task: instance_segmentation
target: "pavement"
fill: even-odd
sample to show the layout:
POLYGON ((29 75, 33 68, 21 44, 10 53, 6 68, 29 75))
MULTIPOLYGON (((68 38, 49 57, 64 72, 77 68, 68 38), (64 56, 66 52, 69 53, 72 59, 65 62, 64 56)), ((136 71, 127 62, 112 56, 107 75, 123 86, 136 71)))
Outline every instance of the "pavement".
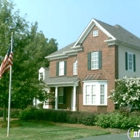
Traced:
POLYGON ((95 136, 84 138, 78 139, 74 139, 77 140, 140 140, 140 137, 137 138, 133 138, 129 139, 126 133, 124 134, 111 134, 105 135, 95 136))

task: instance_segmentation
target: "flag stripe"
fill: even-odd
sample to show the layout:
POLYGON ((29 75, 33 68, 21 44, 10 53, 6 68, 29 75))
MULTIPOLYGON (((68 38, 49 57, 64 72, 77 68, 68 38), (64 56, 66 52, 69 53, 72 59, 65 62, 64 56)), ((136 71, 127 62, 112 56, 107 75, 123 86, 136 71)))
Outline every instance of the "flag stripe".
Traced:
POLYGON ((10 66, 12 66, 13 62, 13 53, 11 49, 10 47, 6 54, 2 63, 0 67, 0 79, 4 73, 5 72, 8 70, 9 70, 10 66))

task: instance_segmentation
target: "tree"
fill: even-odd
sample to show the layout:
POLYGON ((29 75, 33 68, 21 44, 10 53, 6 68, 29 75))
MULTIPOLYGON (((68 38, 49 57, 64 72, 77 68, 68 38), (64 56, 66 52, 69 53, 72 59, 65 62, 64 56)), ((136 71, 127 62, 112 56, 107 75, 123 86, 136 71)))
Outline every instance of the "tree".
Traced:
MULTIPOLYGON (((14 7, 13 3, 9 2, 6 0, 1 0, 0 7, 0 56, 4 56, 8 48, 10 41, 10 36, 12 31, 14 31, 14 57, 12 83, 12 107, 20 108, 24 108, 33 103, 32 102, 33 97, 37 97, 38 98, 43 97, 45 91, 41 90, 45 87, 45 84, 40 84, 40 82, 38 79, 38 69, 42 66, 48 66, 49 64, 48 62, 44 60, 44 57, 57 50, 57 44, 55 39, 46 39, 42 31, 38 32, 38 30, 37 32, 38 26, 37 22, 33 24, 33 22, 30 26, 29 23, 23 18, 19 16, 19 11, 13 12, 14 7)), ((7 107, 8 101, 8 93, 9 77, 8 73, 5 73, 0 81, 0 106, 7 107)))
POLYGON ((140 78, 130 78, 124 77, 124 78, 116 80, 116 85, 115 90, 114 88, 111 92, 110 98, 112 98, 116 104, 117 104, 121 107, 126 107, 130 106, 131 108, 135 107, 140 108, 140 78))

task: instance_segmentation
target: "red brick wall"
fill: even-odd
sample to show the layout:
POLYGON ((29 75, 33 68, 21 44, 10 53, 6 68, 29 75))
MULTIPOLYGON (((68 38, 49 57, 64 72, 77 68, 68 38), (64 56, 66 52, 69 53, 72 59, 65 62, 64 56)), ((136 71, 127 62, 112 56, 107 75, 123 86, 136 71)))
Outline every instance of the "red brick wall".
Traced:
POLYGON ((92 33, 94 29, 97 29, 97 27, 94 27, 82 44, 83 48, 83 51, 78 53, 77 56, 72 56, 66 59, 56 60, 50 62, 50 77, 55 77, 56 75, 56 62, 59 61, 67 60, 67 76, 73 76, 73 63, 76 59, 77 57, 78 61, 78 73, 77 77, 80 78, 79 86, 77 89, 77 109, 81 111, 98 111, 98 112, 102 111, 106 112, 107 111, 109 112, 114 110, 113 100, 108 99, 108 106, 98 106, 100 107, 94 106, 83 106, 83 80, 87 74, 96 74, 101 73, 105 75, 108 81, 108 96, 110 93, 110 91, 113 87, 114 89, 114 81, 118 74, 116 71, 117 71, 117 47, 113 46, 108 46, 107 43, 103 42, 109 38, 99 29, 98 30, 99 35, 97 37, 93 37, 92 33), (95 51, 102 51, 102 69, 98 70, 88 70, 87 67, 87 54, 88 52, 92 52, 95 51), (116 60, 115 58, 116 56, 116 60), (116 64, 116 68, 115 66, 116 64))
POLYGON ((78 57, 74 56, 70 56, 69 58, 65 59, 54 60, 50 62, 50 67, 49 65, 50 71, 49 70, 50 74, 50 77, 56 77, 56 63, 60 61, 67 61, 67 68, 66 72, 67 70, 66 75, 69 76, 73 76, 73 63, 76 59, 78 57))
POLYGON ((100 107, 100 109, 98 107, 94 106, 83 106, 83 84, 82 80, 84 79, 87 74, 96 74, 101 73, 105 75, 108 81, 108 96, 110 93, 110 91, 113 87, 114 89, 115 70, 115 62, 116 64, 115 55, 115 46, 113 46, 109 47, 104 41, 105 40, 109 39, 108 38, 102 31, 98 29, 99 35, 97 37, 93 37, 92 33, 94 29, 97 29, 97 27, 94 27, 87 37, 84 41, 82 45, 84 50, 83 52, 78 53, 77 57, 78 59, 78 78, 79 76, 81 80, 80 82, 80 86, 81 88, 79 90, 79 107, 78 105, 79 110, 86 111, 86 110, 91 111, 96 111, 101 110, 101 108, 103 108, 108 111, 110 111, 109 112, 114 110, 114 106, 112 101, 110 100, 108 100, 108 107, 105 109, 105 107, 100 107), (89 52, 98 51, 99 51, 102 50, 102 69, 98 70, 89 70, 88 72, 87 65, 87 53, 89 52))

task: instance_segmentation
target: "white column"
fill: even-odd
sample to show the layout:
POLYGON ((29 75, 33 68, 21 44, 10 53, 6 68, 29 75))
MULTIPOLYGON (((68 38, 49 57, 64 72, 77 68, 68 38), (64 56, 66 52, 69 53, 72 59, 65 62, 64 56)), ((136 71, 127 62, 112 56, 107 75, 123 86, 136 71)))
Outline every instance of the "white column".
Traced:
POLYGON ((59 109, 58 108, 58 87, 55 87, 55 110, 59 109))
POLYGON ((73 87, 72 100, 73 100, 72 105, 72 111, 76 111, 77 110, 76 107, 76 86, 73 86, 73 87))

